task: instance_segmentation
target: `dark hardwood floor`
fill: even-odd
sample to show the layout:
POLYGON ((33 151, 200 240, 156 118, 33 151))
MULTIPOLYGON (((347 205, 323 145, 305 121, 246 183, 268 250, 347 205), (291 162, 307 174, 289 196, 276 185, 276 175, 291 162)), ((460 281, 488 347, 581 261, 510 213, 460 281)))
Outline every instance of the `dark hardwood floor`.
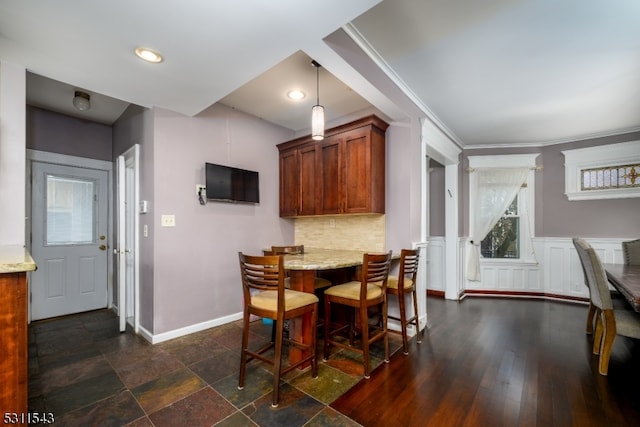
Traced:
POLYGON ((466 298, 461 303, 428 298, 429 327, 421 344, 411 341, 410 353, 407 357, 400 352, 395 353, 390 363, 379 367, 368 380, 363 380, 329 406, 365 426, 615 426, 640 426, 640 342, 617 336, 612 353, 608 377, 597 373, 597 356, 592 354, 592 337, 585 333, 587 306, 552 301, 491 298, 466 298))

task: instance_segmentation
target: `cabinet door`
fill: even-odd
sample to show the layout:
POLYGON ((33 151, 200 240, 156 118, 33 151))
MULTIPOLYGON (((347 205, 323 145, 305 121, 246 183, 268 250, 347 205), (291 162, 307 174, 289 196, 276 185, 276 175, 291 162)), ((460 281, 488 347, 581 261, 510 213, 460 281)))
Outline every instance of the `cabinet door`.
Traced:
MULTIPOLYGON (((0 406, 5 414, 10 413, 25 414, 28 406, 27 402, 28 376, 27 367, 28 363, 27 324, 27 285, 25 272, 0 274, 0 306, 2 310, 0 318, 0 406)), ((27 422, 19 424, 26 426, 27 422)))
POLYGON ((317 213, 318 197, 318 191, 320 178, 318 173, 317 146, 315 143, 307 147, 304 147, 299 150, 299 184, 300 182, 298 215, 314 215, 317 213))
POLYGON ((297 216, 300 197, 299 192, 299 181, 298 154, 297 150, 290 150, 280 153, 280 217, 297 216))
POLYGON ((342 160, 342 138, 338 136, 334 136, 325 140, 319 147, 320 152, 321 176, 320 207, 319 214, 337 214, 342 213, 342 187, 344 178, 344 174, 342 160))
POLYGON ((368 128, 352 131, 345 135, 344 144, 344 198, 343 213, 366 213, 371 212, 371 154, 369 133, 368 128))

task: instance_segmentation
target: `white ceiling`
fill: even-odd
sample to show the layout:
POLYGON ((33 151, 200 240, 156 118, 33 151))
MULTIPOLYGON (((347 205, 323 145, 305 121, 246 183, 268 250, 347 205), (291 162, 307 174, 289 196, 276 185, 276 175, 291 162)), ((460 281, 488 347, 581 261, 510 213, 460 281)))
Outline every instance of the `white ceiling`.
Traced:
POLYGON ((310 109, 316 98, 316 70, 310 64, 311 56, 320 63, 320 103, 326 106, 328 121, 373 107, 390 120, 404 121, 403 111, 371 76, 381 70, 426 114, 463 148, 510 145, 539 145, 640 130, 640 3, 636 0, 486 0, 482 2, 459 0, 324 0, 320 2, 289 0, 266 2, 258 0, 232 1, 191 0, 87 2, 83 0, 27 0, 0 2, 0 60, 27 67, 27 99, 30 104, 78 116, 70 105, 74 89, 83 89, 92 95, 92 108, 80 117, 111 124, 130 103, 148 107, 156 106, 193 116, 218 101, 301 133, 308 128, 310 109), (342 27, 372 59, 379 69, 362 69, 322 41, 342 27), (132 54, 137 46, 153 47, 166 57, 161 64, 145 64, 132 54), (293 86, 303 89, 308 96, 300 103, 288 102, 283 95, 293 86))

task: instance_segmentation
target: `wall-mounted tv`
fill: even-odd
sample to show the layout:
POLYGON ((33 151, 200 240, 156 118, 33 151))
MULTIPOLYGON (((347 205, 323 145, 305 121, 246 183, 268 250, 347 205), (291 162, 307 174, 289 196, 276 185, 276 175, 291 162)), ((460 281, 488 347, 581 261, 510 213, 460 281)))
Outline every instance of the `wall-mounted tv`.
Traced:
POLYGON ((223 201, 228 201, 254 203, 259 203, 259 172, 210 163, 205 163, 206 185, 206 195, 207 199, 223 201))

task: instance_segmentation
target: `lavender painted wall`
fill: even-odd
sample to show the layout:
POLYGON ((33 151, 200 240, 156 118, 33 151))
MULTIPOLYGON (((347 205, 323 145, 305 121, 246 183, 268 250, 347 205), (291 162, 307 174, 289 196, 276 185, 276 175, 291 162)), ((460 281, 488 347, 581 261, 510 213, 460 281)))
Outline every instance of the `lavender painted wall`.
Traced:
POLYGON ((259 254, 264 247, 293 241, 293 222, 279 218, 279 176, 277 143, 293 138, 293 132, 223 106, 216 104, 195 117, 188 117, 158 108, 153 111, 153 206, 146 219, 153 221, 153 275, 154 335, 239 313, 242 306, 242 300, 237 255, 238 251, 259 254), (209 201, 204 207, 199 204, 195 192, 196 184, 205 184, 204 168, 205 162, 217 163, 259 171, 261 203, 257 204, 241 204, 209 201), (171 228, 159 226, 162 214, 175 214, 176 226, 171 228))
POLYGON ((391 124, 386 132, 386 204, 385 208, 386 232, 386 250, 391 250, 395 253, 399 253, 402 248, 410 248, 413 242, 420 242, 421 208, 421 152, 419 120, 415 119, 415 125, 407 124, 391 124))
POLYGON ((112 127, 107 125, 79 119, 39 108, 27 106, 27 125, 26 140, 27 148, 36 150, 107 161, 112 161, 112 127))
POLYGON ((541 213, 535 212, 541 217, 536 219, 536 232, 541 236, 566 237, 580 236, 589 237, 607 237, 640 238, 640 198, 601 200, 569 201, 564 194, 564 156, 560 151, 635 140, 640 140, 640 131, 632 134, 606 138, 600 138, 573 144, 562 144, 545 147, 542 160, 545 169, 541 175, 542 181, 540 192, 543 196, 540 208, 541 213))
POLYGON ((640 198, 602 200, 568 201, 565 195, 564 172, 564 156, 560 151, 636 140, 640 139, 640 132, 541 147, 464 150, 461 164, 462 176, 461 221, 460 228, 462 236, 469 236, 469 203, 468 156, 531 153, 540 153, 536 160, 537 164, 543 166, 544 170, 536 173, 536 183, 535 231, 536 237, 568 237, 581 236, 586 237, 635 238, 640 237, 640 198))

